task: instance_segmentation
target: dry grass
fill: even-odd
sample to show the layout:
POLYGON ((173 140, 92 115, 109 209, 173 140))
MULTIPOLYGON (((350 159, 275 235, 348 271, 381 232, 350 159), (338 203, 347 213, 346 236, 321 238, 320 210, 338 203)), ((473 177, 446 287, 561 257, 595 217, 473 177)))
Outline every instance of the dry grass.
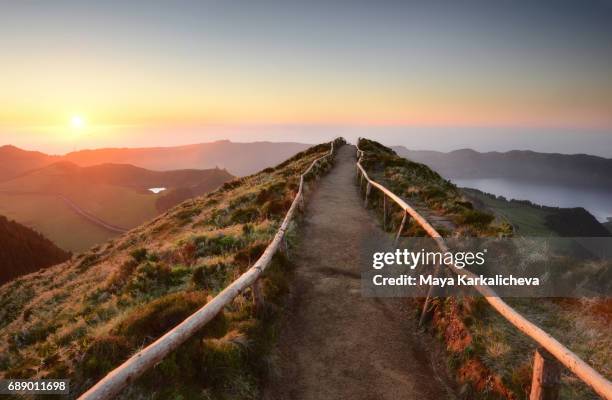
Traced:
MULTIPOLYGON (((119 363, 166 331, 215 295, 247 268, 258 256, 275 233, 296 191, 300 173, 329 150, 329 145, 319 145, 300 153, 275 168, 230 182, 206 196, 187 201, 153 220, 116 239, 75 257, 69 262, 20 278, 0 287, 0 377, 38 378, 51 377, 70 378, 76 393, 81 392, 119 363)), ((250 291, 237 298, 216 323, 205 329, 142 379, 125 397, 137 397, 147 392, 154 398, 208 398, 252 398, 256 396, 261 372, 259 364, 274 335, 274 324, 267 321, 274 314, 254 315, 250 291)), ((264 289, 272 307, 286 289, 286 262, 278 257, 264 278, 264 289)), ((280 303, 272 309, 281 309, 280 303)))
MULTIPOLYGON (((470 201, 462 195, 456 186, 423 164, 413 162, 400 157, 392 150, 374 141, 366 139, 360 139, 359 146, 365 153, 362 161, 362 165, 374 179, 379 181, 393 192, 406 199, 409 203, 418 208, 423 209, 444 220, 445 224, 438 224, 434 223, 434 227, 444 236, 508 236, 512 234, 512 227, 504 221, 498 220, 491 214, 475 209, 470 201)), ((397 226, 401 215, 393 222, 397 226)), ((418 228, 414 227, 417 231, 413 232, 418 234, 418 228)))
MULTIPOLYGON (((489 306, 483 298, 441 298, 434 301, 434 316, 431 327, 447 348, 449 365, 455 370, 464 398, 527 398, 530 387, 533 355, 537 344, 519 331, 489 306)), ((425 166, 400 158, 391 150, 375 142, 362 139, 359 147, 366 152, 362 164, 376 179, 381 181, 392 191, 406 198, 410 204, 419 205, 436 215, 450 219, 454 225, 452 230, 440 233, 444 236, 491 236, 508 235, 512 233, 510 226, 502 221, 495 220, 492 215, 475 210, 452 183, 445 180, 425 166)), ((513 307, 528 319, 545 330, 607 378, 612 380, 612 309, 610 300, 584 299, 516 299, 505 299, 513 307)), ((561 399, 594 399, 599 398, 575 376, 566 370, 562 376, 561 399)), ((424 231, 417 225, 411 224, 405 233, 410 236, 424 236, 424 231)), ((539 222, 526 218, 520 222, 527 227, 539 222)), ((415 309, 422 307, 422 302, 414 301, 415 309)), ((396 225, 402 213, 398 213, 393 219, 396 225)))

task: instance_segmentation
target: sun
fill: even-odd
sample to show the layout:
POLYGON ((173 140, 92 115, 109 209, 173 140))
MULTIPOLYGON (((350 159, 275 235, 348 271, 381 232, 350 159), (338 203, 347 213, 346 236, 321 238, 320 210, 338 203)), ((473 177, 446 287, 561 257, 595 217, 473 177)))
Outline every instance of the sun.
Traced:
POLYGON ((71 127, 76 129, 80 129, 84 127, 86 122, 84 118, 85 117, 83 117, 79 115, 74 115, 70 117, 70 123, 71 127))

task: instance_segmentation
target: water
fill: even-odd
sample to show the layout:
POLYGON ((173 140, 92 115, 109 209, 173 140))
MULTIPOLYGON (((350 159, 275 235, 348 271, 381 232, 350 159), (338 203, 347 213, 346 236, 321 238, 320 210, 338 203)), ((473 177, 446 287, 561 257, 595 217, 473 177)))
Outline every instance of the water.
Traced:
POLYGON ((485 192, 503 196, 508 199, 527 200, 540 205, 563 207, 583 207, 596 217, 600 221, 605 222, 608 217, 612 217, 612 190, 542 184, 517 180, 498 178, 486 178, 484 179, 455 179, 451 180, 458 186, 478 189, 485 192))
POLYGON ((161 192, 166 190, 166 188, 164 187, 156 187, 154 188, 149 188, 148 190, 156 194, 160 193, 161 192))

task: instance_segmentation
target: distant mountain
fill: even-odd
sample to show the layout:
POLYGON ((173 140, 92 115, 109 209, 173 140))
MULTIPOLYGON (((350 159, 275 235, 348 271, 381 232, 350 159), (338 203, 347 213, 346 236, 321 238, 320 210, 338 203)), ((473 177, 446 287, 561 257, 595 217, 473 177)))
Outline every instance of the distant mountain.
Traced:
POLYGON ((226 140, 213 142, 173 147, 136 148, 114 148, 85 150, 69 153, 64 156, 55 156, 33 151, 26 151, 10 145, 0 147, 0 181, 13 178, 28 171, 46 166, 58 162, 66 161, 81 166, 93 166, 103 164, 130 164, 134 166, 152 170, 163 171, 191 169, 204 169, 219 168, 228 170, 232 175, 243 176, 251 174, 268 167, 272 167, 295 154, 310 146, 306 144, 287 142, 264 142, 236 143, 226 140))
POLYGON ((59 248, 49 240, 39 233, 16 222, 9 220, 4 216, 0 216, 0 285, 19 276, 36 271, 43 268, 63 262, 69 259, 71 254, 59 248))
POLYGON ((606 222, 602 223, 603 226, 611 233, 612 233, 612 219, 610 219, 606 222))
POLYGON ((40 152, 23 150, 11 145, 4 146, 0 146, 0 165, 3 165, 0 169, 0 181, 11 178, 29 170, 47 165, 59 161, 60 158, 55 156, 50 156, 40 152))
POLYGON ((66 250, 80 251, 134 227, 187 199, 202 195, 217 188, 235 177, 225 170, 219 169, 163 171, 153 171, 129 165, 107 164, 88 167, 81 167, 71 162, 61 161, 23 173, 13 178, 0 182, 0 213, 41 232, 66 250), (160 194, 153 194, 148 188, 166 188, 160 194))
MULTIPOLYGON (((145 190, 155 187, 161 187, 169 189, 178 188, 199 188, 199 191, 210 190, 235 177, 223 169, 218 168, 198 170, 199 169, 163 171, 154 171, 126 164, 104 164, 87 167, 81 167, 71 162, 61 161, 47 166, 43 168, 31 171, 13 180, 18 180, 38 175, 43 175, 53 178, 59 178, 73 182, 104 184, 126 187, 141 190, 145 190)), ((57 185, 56 181, 50 184, 57 185)))
POLYGON ((592 186, 612 189, 612 159, 582 154, 571 155, 551 153, 541 153, 529 151, 490 152, 482 153, 469 149, 463 149, 446 153, 434 151, 421 151, 409 150, 402 146, 394 148, 400 155, 414 161, 426 164, 448 179, 499 178, 507 178, 576 186, 592 186))
POLYGON ((226 140, 213 142, 174 147, 136 148, 115 148, 88 150, 84 150, 67 154, 62 159, 84 166, 111 163, 129 164, 140 167, 155 170, 198 169, 213 168, 217 167, 226 169, 234 175, 241 176, 249 175, 267 167, 271 167, 299 152, 310 146, 306 144, 287 142, 266 142, 236 143, 226 140))

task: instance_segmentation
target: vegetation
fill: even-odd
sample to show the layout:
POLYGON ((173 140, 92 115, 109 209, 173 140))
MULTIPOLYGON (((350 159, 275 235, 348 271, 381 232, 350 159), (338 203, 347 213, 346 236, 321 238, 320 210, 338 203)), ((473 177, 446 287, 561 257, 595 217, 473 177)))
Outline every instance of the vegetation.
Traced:
MULTIPOLYGON (((419 210, 426 214, 431 213, 443 222, 433 226, 443 235, 464 236, 507 236, 512 234, 512 227, 504 221, 496 219, 492 214, 474 208, 472 204, 460 191, 456 186, 423 164, 416 163, 398 156, 394 151, 374 141, 366 139, 360 139, 359 146, 365 153, 361 163, 371 177, 381 182, 394 193, 405 198, 419 210)), ((418 227, 413 225, 408 230, 408 234, 417 236, 423 234, 418 227)), ((402 216, 400 211, 393 219, 396 226, 400 220, 402 216)))
MULTIPOLYGON (((229 182, 208 195, 186 201, 150 222, 113 241, 103 244, 75 257, 69 262, 15 280, 0 288, 0 301, 3 317, 0 321, 0 377, 68 377, 77 395, 136 351, 154 340, 204 304, 247 269, 261 254, 275 233, 297 190, 300 175, 313 161, 329 151, 329 145, 318 145, 300 153, 278 166, 257 174, 229 182)), ((286 291, 290 266, 280 253, 265 274, 262 283, 266 307, 255 311, 251 291, 245 291, 211 323, 141 379, 123 395, 127 398, 139 398, 146 392, 150 398, 225 398, 250 399, 258 396, 259 383, 271 363, 266 354, 276 335, 275 317, 282 309, 282 297, 286 291)), ((310 178, 325 171, 329 164, 314 170, 310 178)))
POLYGON ((27 172, 11 179, 0 182, 0 211, 18 221, 26 221, 66 249, 73 251, 81 251, 118 234, 79 214, 80 210, 108 224, 127 229, 135 227, 187 199, 206 193, 233 178, 227 171, 216 169, 205 170, 151 171, 129 165, 109 164, 83 168, 68 162, 60 162, 27 172), (165 192, 155 195, 146 189, 159 186, 168 188, 165 192))
POLYGON ((33 272, 65 261, 71 257, 71 254, 59 248, 41 234, 13 221, 8 220, 5 216, 0 216, 0 255, 0 285, 19 276, 33 272))
MULTIPOLYGON (((463 235, 491 236, 508 235, 538 236, 583 234, 594 236, 601 236, 601 225, 589 214, 578 209, 561 209, 539 206, 523 201, 511 201, 472 190, 465 191, 465 196, 454 185, 423 165, 399 158, 393 151, 375 142, 362 139, 359 147, 366 152, 362 164, 372 177, 405 198, 430 220, 439 231, 446 236, 463 235), (452 224, 436 225, 436 218, 452 222, 452 224)), ((428 328, 439 338, 446 348, 449 367, 455 372, 462 397, 468 399, 478 398, 528 399, 535 343, 503 318, 481 297, 447 297, 434 299, 431 306, 431 319, 428 328)), ((513 298, 505 300, 524 316, 544 329, 608 378, 612 378, 612 342, 609 336, 612 309, 610 300, 584 299, 531 299, 513 298)), ((598 397, 576 377, 565 370, 562 377, 561 399, 594 399, 598 397)), ((415 317, 419 318, 423 303, 422 299, 413 299, 415 317)), ((413 224, 406 233, 410 236, 421 236, 425 233, 413 224)), ((400 215, 396 214, 392 220, 396 227, 400 215)))
POLYGON ((68 208, 60 198, 52 196, 16 195, 0 194, 0 213, 11 219, 25 223, 51 240, 59 247, 65 250, 76 252, 82 251, 112 238, 118 234, 110 231, 93 224, 68 208))
POLYGON ((482 192, 476 189, 465 188, 461 190, 470 198, 476 208, 489 210, 510 223, 516 233, 522 236, 555 236, 580 237, 609 236, 610 232, 606 230, 605 225, 598 222, 592 215, 582 208, 563 208, 544 206, 539 205, 526 200, 508 200, 504 197, 482 192))

